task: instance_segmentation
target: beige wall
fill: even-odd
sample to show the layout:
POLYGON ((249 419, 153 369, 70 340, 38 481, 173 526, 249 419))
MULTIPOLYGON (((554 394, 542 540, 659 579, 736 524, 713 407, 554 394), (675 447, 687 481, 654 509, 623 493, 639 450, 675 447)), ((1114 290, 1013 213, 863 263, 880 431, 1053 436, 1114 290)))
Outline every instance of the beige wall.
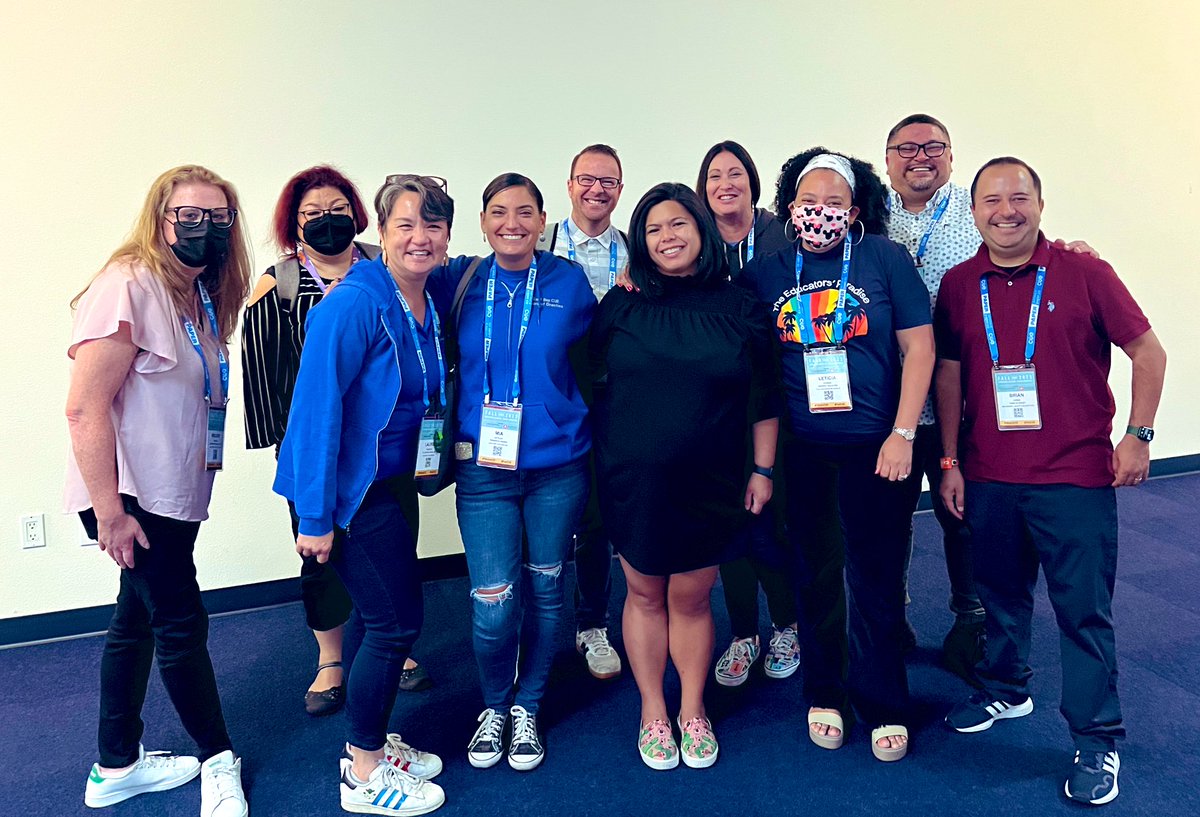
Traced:
MULTIPOLYGON (((126 233, 152 178, 170 166, 192 161, 209 165, 239 186, 260 270, 274 260, 266 236, 270 208, 286 177, 317 162, 335 161, 370 194, 388 171, 446 175, 461 210, 452 250, 483 251, 475 217, 479 191, 499 171, 520 170, 543 185, 552 218, 564 213, 566 165, 578 146, 600 140, 618 146, 626 165, 626 195, 616 217, 623 223, 641 191, 662 179, 692 181, 702 152, 717 139, 735 138, 751 149, 769 185, 784 158, 817 142, 880 162, 887 128, 908 112, 929 111, 950 124, 960 184, 988 157, 1011 153, 1027 159, 1044 177, 1049 235, 1087 239, 1117 268, 1151 318, 1172 357, 1154 456, 1200 453, 1196 256, 1189 233, 1198 223, 1200 58, 1192 40, 1200 25, 1200 5, 1152 0, 1136 8, 1109 0, 1017 2, 991 7, 941 0, 826 5, 803 2, 605 2, 588 11, 573 3, 215 1, 188 3, 40 3, 9 7, 0 26, 2 218, 0 329, 0 481, 0 618, 106 603, 115 596, 116 570, 105 555, 79 546, 78 523, 58 512, 67 439, 64 419, 69 300, 126 233), (17 547, 18 516, 45 512, 48 547, 28 552, 17 547)), ((203 587, 214 588, 296 575, 283 500, 271 495, 272 455, 241 450, 235 434, 196 555, 203 587)), ((426 504, 420 548, 424 556, 460 549, 449 495, 426 504)), ((1123 358, 1113 366, 1121 426, 1128 406, 1128 364, 1123 358)))

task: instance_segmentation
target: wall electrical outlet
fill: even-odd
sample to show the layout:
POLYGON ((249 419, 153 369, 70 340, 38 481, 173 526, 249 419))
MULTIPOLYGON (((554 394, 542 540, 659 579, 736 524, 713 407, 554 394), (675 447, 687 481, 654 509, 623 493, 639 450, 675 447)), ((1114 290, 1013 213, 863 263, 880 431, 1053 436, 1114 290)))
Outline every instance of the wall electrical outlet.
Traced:
POLYGON ((44 516, 40 514, 34 514, 20 517, 20 535, 21 547, 25 549, 38 548, 46 546, 44 527, 44 516))

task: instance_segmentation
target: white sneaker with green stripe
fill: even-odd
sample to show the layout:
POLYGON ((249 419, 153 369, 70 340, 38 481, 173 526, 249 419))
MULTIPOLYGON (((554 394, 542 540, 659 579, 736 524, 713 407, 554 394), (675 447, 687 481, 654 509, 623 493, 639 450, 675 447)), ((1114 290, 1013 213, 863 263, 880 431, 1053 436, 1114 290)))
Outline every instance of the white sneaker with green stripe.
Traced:
POLYGON ((351 813, 390 815, 394 817, 406 817, 432 812, 445 803, 445 795, 443 789, 435 783, 421 779, 402 771, 385 761, 380 761, 366 782, 355 779, 350 765, 343 765, 340 783, 340 805, 343 810, 351 813))
POLYGON ((194 779, 200 773, 201 765, 197 757, 172 755, 166 752, 146 752, 139 743, 139 759, 121 773, 102 773, 99 764, 94 764, 87 779, 84 801, 88 807, 97 808, 107 807, 144 793, 164 791, 180 786, 194 779))

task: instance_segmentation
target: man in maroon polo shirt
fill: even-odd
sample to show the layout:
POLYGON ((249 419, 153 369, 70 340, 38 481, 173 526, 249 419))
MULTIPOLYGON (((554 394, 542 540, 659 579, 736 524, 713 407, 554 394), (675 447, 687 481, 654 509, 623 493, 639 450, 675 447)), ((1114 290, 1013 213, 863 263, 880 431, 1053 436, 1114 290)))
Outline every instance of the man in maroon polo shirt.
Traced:
POLYGON ((1033 710, 1028 661, 1034 588, 1040 563, 1059 624, 1064 681, 1061 708, 1077 750, 1064 790, 1068 798, 1094 804, 1108 803, 1118 795, 1119 759, 1115 741, 1125 736, 1116 688, 1116 661, 1111 606, 1117 556, 1117 518, 1114 488, 1141 484, 1149 472, 1149 444, 1165 372, 1165 354, 1142 311, 1107 262, 1051 246, 1039 230, 1043 206, 1040 178, 1025 162, 1004 156, 984 164, 971 186, 972 214, 984 241, 976 255, 948 272, 942 282, 935 317, 939 363, 935 382, 946 469, 939 492, 948 509, 971 528, 975 580, 987 616, 987 655, 977 668, 984 689, 951 710, 945 722, 958 732, 982 732, 998 720, 1025 716, 1033 710), (1120 347, 1133 362, 1132 403, 1127 432, 1114 450, 1110 439, 1115 406, 1108 382, 1112 344, 1120 347))

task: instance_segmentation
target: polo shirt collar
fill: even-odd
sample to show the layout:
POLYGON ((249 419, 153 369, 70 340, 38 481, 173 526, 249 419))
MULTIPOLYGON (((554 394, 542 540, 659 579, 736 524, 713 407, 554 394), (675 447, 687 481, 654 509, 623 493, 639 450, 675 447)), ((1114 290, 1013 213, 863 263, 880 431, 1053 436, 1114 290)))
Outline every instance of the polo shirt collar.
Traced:
POLYGON ((1038 242, 1030 259, 1023 265, 1013 272, 1001 269, 995 264, 991 260, 986 243, 982 243, 976 257, 981 259, 985 267, 984 274, 992 274, 1013 277, 1023 274, 1042 266, 1049 266, 1051 258, 1050 245, 1043 232, 1039 231, 1038 242))
POLYGON ((577 246, 581 245, 590 240, 596 240, 607 250, 612 242, 615 229, 611 223, 608 229, 603 232, 598 236, 592 237, 583 232, 573 219, 568 219, 571 232, 571 239, 577 246))
POLYGON ((934 194, 927 202, 923 210, 919 213, 913 213, 905 209, 903 199, 899 193, 889 186, 888 191, 890 202, 889 212, 904 212, 914 216, 923 214, 936 207, 943 197, 951 194, 950 182, 946 181, 934 194))

